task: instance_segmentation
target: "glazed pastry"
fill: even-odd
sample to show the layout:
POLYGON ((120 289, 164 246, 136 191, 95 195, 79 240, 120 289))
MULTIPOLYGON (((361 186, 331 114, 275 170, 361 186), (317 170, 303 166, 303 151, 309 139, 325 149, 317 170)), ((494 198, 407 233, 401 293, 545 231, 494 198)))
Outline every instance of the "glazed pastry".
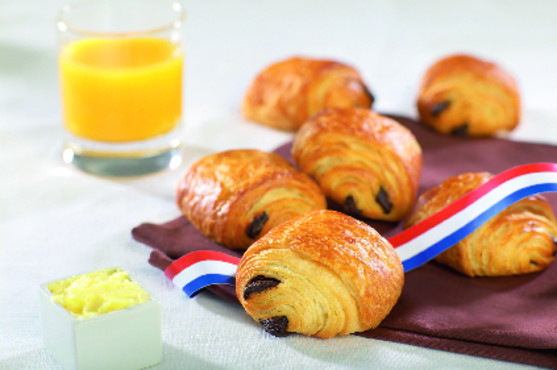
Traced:
POLYGON ((255 150, 231 150, 207 156, 192 165, 179 182, 176 195, 178 207, 194 226, 210 239, 232 249, 244 249, 272 228, 298 215, 314 209, 326 208, 326 202, 323 194, 311 178, 299 172, 279 155, 255 150))
POLYGON ((420 146, 411 132, 394 120, 365 109, 357 108, 329 109, 314 116, 299 130, 295 137, 292 151, 292 155, 299 168, 316 180, 327 197, 344 206, 346 213, 378 220, 398 221, 402 219, 411 209, 416 196, 422 163, 422 155, 420 146))
MULTIPOLYGON (((543 197, 536 195, 521 200, 511 205, 491 219, 467 237, 434 259, 468 276, 500 276, 530 273, 544 269, 552 262, 557 252, 556 240, 557 232, 557 224, 551 207, 543 197)), ((412 213, 404 226, 409 227, 425 219, 486 182, 493 176, 488 173, 465 173, 448 179, 420 196, 412 213)))
POLYGON ((496 64, 465 55, 455 55, 443 59, 432 65, 424 75, 418 95, 417 105, 421 122, 440 133, 461 136, 489 136, 514 129, 520 120, 520 98, 516 82, 511 75, 496 64))
POLYGON ((274 64, 268 67, 257 76, 249 88, 245 96, 242 109, 245 117, 250 120, 279 129, 289 131, 295 131, 310 117, 324 108, 333 107, 348 107, 352 106, 370 108, 373 102, 374 98, 362 80, 361 76, 354 68, 338 62, 295 57, 274 64))
POLYGON ((239 264, 236 277, 236 291, 238 298, 248 314, 262 325, 267 332, 276 336, 284 336, 291 332, 324 338, 364 331, 377 327, 390 311, 400 296, 404 280, 403 266, 393 247, 370 226, 349 216, 330 210, 314 210, 276 227, 256 242, 246 251, 239 264))

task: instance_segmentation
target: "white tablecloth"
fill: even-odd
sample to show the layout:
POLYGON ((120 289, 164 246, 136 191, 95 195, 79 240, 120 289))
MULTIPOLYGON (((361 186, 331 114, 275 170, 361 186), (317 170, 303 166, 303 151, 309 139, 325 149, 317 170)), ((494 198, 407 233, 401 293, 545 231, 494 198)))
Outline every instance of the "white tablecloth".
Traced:
POLYGON ((162 303, 163 362, 156 368, 402 368, 479 368, 505 369, 520 365, 352 336, 323 340, 294 335, 281 339, 268 336, 241 308, 204 293, 191 301, 168 281, 161 272, 146 263, 151 249, 131 239, 130 230, 143 221, 164 222, 180 215, 174 203, 174 188, 181 173, 195 160, 206 154, 226 149, 247 147, 270 150, 290 139, 291 135, 245 121, 238 111, 244 92, 256 73, 270 63, 294 55, 332 58, 349 63, 359 69, 377 98, 375 107, 378 111, 416 116, 415 97, 420 76, 431 63, 448 53, 469 52, 501 63, 518 79, 523 100, 523 119, 511 138, 557 144, 557 1, 484 1, 397 0, 391 1, 288 1, 220 0, 183 2, 188 14, 185 32, 187 53, 185 81, 185 160, 181 168, 139 178, 109 179, 83 173, 61 161, 62 131, 56 55, 55 17, 61 1, 0 1, 0 369, 58 367, 42 343, 38 303, 38 284, 74 274, 115 266, 125 268, 162 303))

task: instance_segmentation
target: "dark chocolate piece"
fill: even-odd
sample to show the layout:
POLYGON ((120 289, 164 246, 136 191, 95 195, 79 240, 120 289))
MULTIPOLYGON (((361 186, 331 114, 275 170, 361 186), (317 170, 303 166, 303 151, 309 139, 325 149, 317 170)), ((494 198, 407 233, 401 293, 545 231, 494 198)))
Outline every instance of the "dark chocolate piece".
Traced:
POLYGON ((436 103, 431 109, 431 114, 435 117, 439 116, 439 114, 440 114, 450 106, 450 101, 441 101, 443 102, 436 103))
POLYGON ((243 298, 247 300, 252 293, 258 293, 277 286, 280 282, 280 280, 260 275, 258 275, 252 279, 246 286, 243 294, 243 298))
POLYGON ((248 237, 252 239, 255 239, 260 233, 264 225, 268 220, 269 218, 265 211, 263 213, 258 216, 254 217, 254 218, 250 225, 246 228, 245 232, 248 237))
POLYGON ((382 209, 385 214, 389 214, 391 212, 392 208, 392 203, 390 202, 389 195, 381 185, 379 192, 376 196, 375 201, 380 205, 382 209))
POLYGON ((344 204, 345 211, 350 214, 361 214, 362 211, 357 207, 354 197, 350 195, 346 197, 344 204))
POLYGON ((450 133, 452 136, 459 137, 463 137, 467 136, 468 128, 468 123, 464 122, 461 126, 457 127, 450 131, 450 133))
POLYGON ((288 325, 288 318, 285 316, 275 316, 277 317, 272 317, 268 319, 264 319, 260 321, 266 332, 274 336, 279 337, 284 337, 288 335, 286 329, 288 325))
POLYGON ((375 101, 375 97, 374 96, 366 85, 367 84, 361 83, 362 86, 366 95, 370 98, 372 105, 375 101))

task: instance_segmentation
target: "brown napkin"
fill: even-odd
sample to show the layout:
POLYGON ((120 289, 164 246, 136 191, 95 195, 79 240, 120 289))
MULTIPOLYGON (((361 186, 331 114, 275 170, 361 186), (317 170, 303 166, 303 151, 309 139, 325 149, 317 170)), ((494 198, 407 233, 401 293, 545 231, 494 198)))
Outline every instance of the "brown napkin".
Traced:
MULTIPOLYGON (((404 289, 398 302, 379 328, 358 334, 362 336, 514 362, 557 368, 557 262, 543 272, 521 276, 494 278, 468 278, 432 261, 406 274, 404 289)), ((419 194, 450 176, 471 171, 488 171, 495 174, 518 165, 537 162, 557 162, 557 146, 516 142, 500 139, 472 139, 443 136, 430 131, 411 119, 398 116, 391 116, 411 130, 423 148, 423 166, 419 194)), ((159 225, 145 223, 133 229, 132 234, 135 239, 154 248, 148 262, 163 270, 175 259, 191 251, 203 249, 218 250, 237 256, 239 252, 229 250, 209 240, 201 234, 183 217, 159 225)), ((388 238, 401 231, 401 224, 364 220, 388 238)), ((224 298, 238 303, 232 286, 214 286, 207 289, 224 298)), ((291 142, 277 149, 278 153, 290 160, 291 142)), ((546 197, 557 211, 557 196, 549 193, 546 197)), ((330 208, 338 208, 333 203, 330 208)))

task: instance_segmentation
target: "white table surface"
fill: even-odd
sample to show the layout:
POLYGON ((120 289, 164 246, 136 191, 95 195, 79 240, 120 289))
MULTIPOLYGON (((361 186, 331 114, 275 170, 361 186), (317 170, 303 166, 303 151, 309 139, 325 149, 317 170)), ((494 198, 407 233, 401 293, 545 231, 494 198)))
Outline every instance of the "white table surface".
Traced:
POLYGON ((268 151, 290 139, 290 135, 245 121, 238 111, 244 92, 256 73, 272 62, 294 55, 333 58, 358 67, 377 99, 375 107, 378 111, 416 116, 415 97, 420 76, 431 63, 450 52, 469 52, 503 64, 518 80, 523 100, 523 119, 511 138, 557 144, 557 1, 481 1, 401 0, 389 1, 327 1, 311 0, 289 1, 224 0, 182 1, 188 13, 185 31, 187 53, 185 83, 185 160, 181 168, 139 178, 113 179, 87 175, 61 161, 62 131, 56 60, 55 16, 62 1, 16 1, 0 0, 0 369, 58 368, 42 343, 38 304, 39 283, 78 273, 116 266, 126 269, 162 303, 163 362, 156 368, 450 368, 506 369, 521 365, 353 336, 323 340, 294 335, 281 339, 269 336, 239 307, 204 293, 191 301, 147 261, 151 249, 132 240, 130 230, 141 222, 164 222, 180 215, 174 203, 174 186, 187 166, 203 155, 230 148, 257 148, 268 151))

